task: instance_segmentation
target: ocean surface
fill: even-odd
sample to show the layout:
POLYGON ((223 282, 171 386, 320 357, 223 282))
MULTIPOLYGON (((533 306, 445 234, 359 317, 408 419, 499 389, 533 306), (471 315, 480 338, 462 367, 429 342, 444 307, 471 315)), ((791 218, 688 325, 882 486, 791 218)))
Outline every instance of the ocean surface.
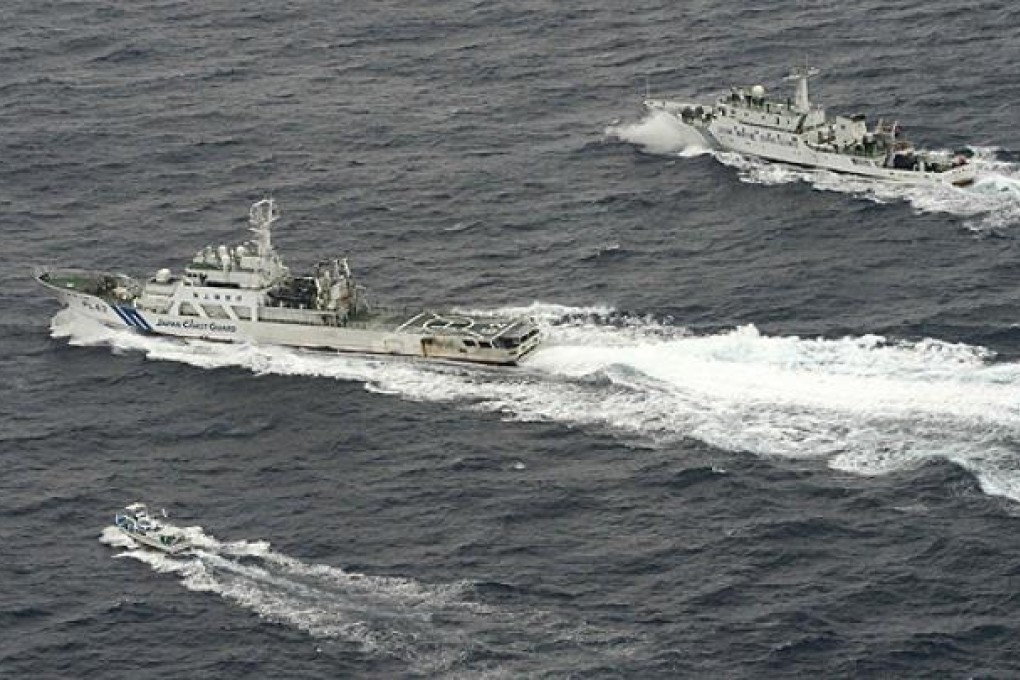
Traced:
POLYGON ((876 677, 1010 678, 1020 676, 1020 4, 1003 0, 761 3, 438 0, 430 3, 11 0, 0 9, 0 652, 0 678, 651 678, 876 677), (52 264, 114 269, 140 276, 188 261, 198 248, 244 239, 248 204, 271 194, 283 211, 273 239, 295 270, 340 252, 379 301, 533 314, 548 341, 522 368, 499 370, 160 339, 99 327, 64 311, 32 281, 33 267, 52 264), (702 99, 757 81, 782 92, 789 67, 806 61, 822 70, 811 95, 835 112, 895 120, 926 149, 974 148, 981 176, 974 187, 897 188, 697 149, 669 121, 641 115, 642 93, 702 99), (200 546, 187 558, 131 550, 111 527, 114 511, 136 499, 165 510, 200 546))

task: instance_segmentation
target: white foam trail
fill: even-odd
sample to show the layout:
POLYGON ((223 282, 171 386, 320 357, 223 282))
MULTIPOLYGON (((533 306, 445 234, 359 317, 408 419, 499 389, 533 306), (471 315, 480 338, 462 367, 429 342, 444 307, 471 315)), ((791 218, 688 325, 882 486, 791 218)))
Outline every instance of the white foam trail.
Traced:
MULTIPOLYGON (((466 584, 430 586, 408 579, 367 576, 325 565, 307 564, 271 550, 266 542, 240 542, 224 544, 203 533, 200 527, 189 527, 184 530, 197 549, 182 556, 171 556, 148 549, 136 549, 121 553, 117 557, 131 557, 149 565, 157 572, 177 575, 185 588, 198 592, 214 593, 268 620, 301 629, 314 637, 356 644, 365 653, 400 658, 410 662, 414 671, 431 673, 451 668, 470 644, 460 627, 432 625, 434 616, 442 615, 445 621, 486 615, 489 609, 463 599, 469 589, 466 584)), ((105 527, 99 540, 114 547, 132 547, 134 543, 114 526, 105 527)))
POLYGON ((650 153, 657 154, 675 154, 685 157, 695 156, 709 153, 709 149, 703 137, 693 129, 678 122, 674 116, 661 111, 653 111, 637 123, 629 123, 608 126, 605 130, 605 137, 612 139, 616 139, 642 147, 650 153))
MULTIPOLYGON (((272 622, 297 628, 318 639, 357 645, 363 653, 404 660, 414 675, 446 676, 463 672, 477 678, 479 670, 464 666, 466 661, 497 647, 496 657, 510 658, 515 645, 527 640, 543 641, 565 635, 574 640, 605 640, 605 633, 583 624, 578 626, 541 611, 510 612, 472 601, 475 585, 465 582, 431 585, 406 578, 371 576, 323 564, 310 564, 272 550, 267 541, 241 541, 222 543, 196 526, 180 528, 196 548, 176 557, 148 549, 132 549, 116 555, 141 561, 159 573, 177 575, 182 586, 192 591, 215 594, 272 622)), ((135 548, 134 543, 113 525, 103 529, 99 541, 114 547, 135 548)), ((519 672, 485 661, 485 673, 519 677, 519 672)), ((619 652, 600 648, 594 654, 619 652)))
POLYGON ((824 339, 762 336, 753 326, 711 336, 691 336, 678 327, 648 319, 616 318, 599 308, 575 309, 550 304, 499 311, 529 312, 541 320, 549 341, 518 370, 502 370, 343 356, 278 348, 179 342, 96 328, 65 310, 54 318, 55 335, 64 334, 74 343, 99 343, 145 352, 150 359, 177 361, 205 368, 235 366, 261 373, 316 376, 365 382, 367 388, 413 400, 455 402, 466 408, 500 413, 509 419, 547 421, 609 430, 647 442, 693 438, 723 449, 769 456, 821 458, 836 468, 869 475, 904 469, 934 458, 950 459, 973 472, 986 492, 1020 500, 1020 467, 1014 443, 1020 432, 1020 364, 994 362, 992 354, 983 348, 937 341, 893 342, 877 336, 824 339))

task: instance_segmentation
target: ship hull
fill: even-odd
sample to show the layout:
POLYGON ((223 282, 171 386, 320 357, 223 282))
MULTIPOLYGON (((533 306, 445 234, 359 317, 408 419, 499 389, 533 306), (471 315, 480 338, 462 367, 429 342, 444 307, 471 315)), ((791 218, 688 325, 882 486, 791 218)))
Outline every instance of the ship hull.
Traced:
POLYGON ((715 149, 806 168, 823 170, 909 185, 946 184, 961 187, 970 186, 976 179, 976 171, 969 163, 939 172, 885 167, 883 159, 826 151, 811 147, 802 136, 782 131, 756 130, 732 121, 723 121, 707 116, 711 107, 704 107, 706 118, 686 120, 680 112, 691 109, 692 104, 667 100, 646 100, 645 110, 668 113, 684 130, 705 140, 707 146, 715 149))
POLYGON ((732 128, 710 125, 705 132, 714 142, 714 146, 723 150, 759 157, 767 160, 805 167, 911 185, 921 185, 942 183, 957 186, 967 186, 975 182, 975 171, 969 165, 939 172, 900 169, 885 167, 879 160, 839 153, 825 152, 810 148, 800 139, 782 144, 765 139, 739 136, 732 128))
POLYGON ((130 531, 120 528, 121 532, 139 545, 156 550, 169 555, 175 556, 192 550, 192 546, 188 543, 166 544, 162 542, 155 536, 130 531))
MULTIPOLYGON (((371 355, 385 355, 506 366, 514 366, 538 346, 540 335, 511 350, 495 348, 465 347, 460 340, 417 331, 422 329, 409 326, 417 317, 411 315, 406 323, 393 328, 357 328, 234 319, 213 319, 201 317, 175 316, 138 309, 129 302, 106 298, 71 288, 62 288, 37 275, 37 281, 53 294, 67 309, 114 329, 128 329, 142 334, 208 341, 273 345, 371 355)), ((429 323, 441 317, 429 314, 429 323)))

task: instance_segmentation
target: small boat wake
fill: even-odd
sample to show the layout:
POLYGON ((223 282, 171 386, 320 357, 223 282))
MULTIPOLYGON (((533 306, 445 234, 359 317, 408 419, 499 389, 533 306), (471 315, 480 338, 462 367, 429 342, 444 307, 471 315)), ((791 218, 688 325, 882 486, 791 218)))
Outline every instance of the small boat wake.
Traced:
POLYGON ((637 122, 614 125, 606 128, 604 137, 635 145, 654 155, 689 157, 709 153, 720 162, 736 170, 741 181, 754 184, 771 185, 805 182, 819 190, 846 193, 881 203, 907 201, 917 212, 953 214, 965 218, 965 226, 972 231, 984 233, 1020 224, 1020 164, 1001 160, 1005 152, 993 147, 974 147, 971 161, 979 171, 973 186, 961 188, 945 184, 907 185, 836 173, 830 171, 792 166, 730 152, 710 150, 697 132, 681 124, 671 115, 662 111, 653 111, 637 122))
MULTIPOLYGON (((488 671, 498 671, 485 662, 499 643, 486 641, 489 637, 498 640, 559 636, 581 642, 593 635, 587 626, 576 627, 542 611, 517 613, 479 603, 475 584, 469 582, 429 585, 411 579, 366 575, 323 564, 310 564, 274 551, 266 541, 220 542, 197 526, 172 528, 185 534, 193 547, 188 553, 176 556, 135 546, 134 542, 115 526, 105 527, 99 541, 116 548, 126 548, 115 557, 134 559, 149 565, 157 573, 174 575, 188 591, 212 593, 271 622, 299 629, 321 642, 352 646, 363 654, 406 663, 411 673, 429 676, 464 671, 480 664, 488 671)), ((497 651, 496 658, 508 658, 497 651)))
POLYGON ((361 382, 370 390, 414 401, 451 403, 463 409, 497 413, 509 420, 554 422, 613 434, 639 445, 664 445, 690 438, 724 450, 773 457, 818 459, 839 470, 874 476, 911 468, 933 459, 950 460, 973 473, 986 493, 1020 501, 1020 458, 1015 443, 1020 436, 1020 406, 1015 385, 1020 384, 1020 364, 995 361, 993 354, 984 348, 929 339, 910 343, 871 335, 836 339, 764 336, 751 326, 706 336, 690 335, 681 327, 598 308, 575 308, 537 303, 529 307, 500 310, 536 317, 548 340, 518 369, 489 369, 307 352, 284 348, 181 342, 107 329, 62 310, 53 320, 53 334, 77 345, 108 345, 115 351, 138 351, 153 360, 174 361, 202 368, 236 367, 259 374, 299 375, 361 382))

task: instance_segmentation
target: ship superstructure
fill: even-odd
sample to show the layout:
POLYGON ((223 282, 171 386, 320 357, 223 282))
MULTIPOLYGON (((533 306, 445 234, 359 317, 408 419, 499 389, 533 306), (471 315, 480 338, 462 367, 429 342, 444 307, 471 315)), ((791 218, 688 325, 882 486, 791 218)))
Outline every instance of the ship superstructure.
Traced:
POLYGON ((197 253, 178 276, 164 267, 143 283, 122 274, 75 269, 53 269, 39 273, 36 279, 72 309, 109 326, 130 328, 139 332, 219 341, 261 343, 361 353, 384 354, 507 365, 513 365, 536 348, 542 338, 538 326, 529 318, 428 311, 407 312, 368 305, 363 288, 355 282, 346 257, 321 261, 307 274, 293 275, 273 246, 270 230, 278 217, 274 200, 266 199, 252 205, 249 218, 253 239, 234 247, 208 245, 197 253))
POLYGON ((698 132, 708 146, 790 164, 913 184, 939 182, 960 186, 972 184, 975 178, 975 169, 969 161, 969 149, 953 153, 921 151, 901 135, 899 122, 880 121, 869 129, 865 115, 828 116, 825 109, 809 101, 808 79, 817 74, 817 69, 795 69, 787 78, 796 84, 793 98, 777 99, 768 97, 762 85, 732 88, 729 94, 708 105, 671 100, 646 98, 643 106, 648 110, 665 112, 685 126, 698 132))

